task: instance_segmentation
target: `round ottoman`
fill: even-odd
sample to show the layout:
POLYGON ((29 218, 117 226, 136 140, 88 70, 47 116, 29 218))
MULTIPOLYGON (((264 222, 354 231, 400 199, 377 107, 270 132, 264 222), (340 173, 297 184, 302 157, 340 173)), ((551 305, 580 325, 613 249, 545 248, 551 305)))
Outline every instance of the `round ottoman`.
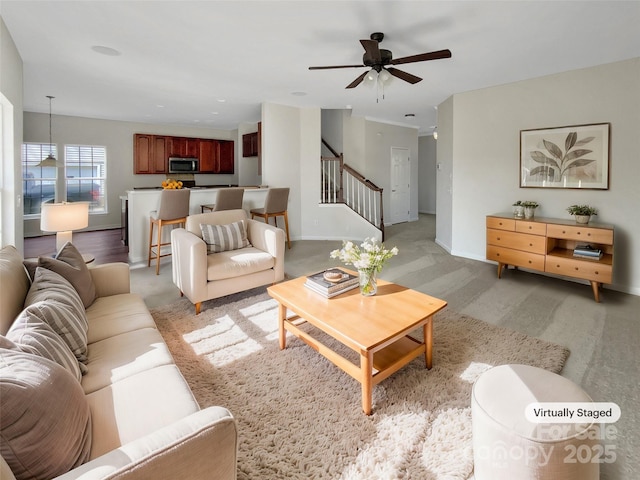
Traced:
POLYGON ((532 423, 525 418, 525 409, 529 404, 539 402, 592 402, 591 398, 580 388, 568 379, 543 369, 524 365, 501 365, 484 372, 475 382, 472 392, 472 411, 474 466, 475 480, 599 480, 599 463, 576 461, 576 449, 593 451, 598 435, 593 431, 597 428, 594 424, 558 423, 532 423))

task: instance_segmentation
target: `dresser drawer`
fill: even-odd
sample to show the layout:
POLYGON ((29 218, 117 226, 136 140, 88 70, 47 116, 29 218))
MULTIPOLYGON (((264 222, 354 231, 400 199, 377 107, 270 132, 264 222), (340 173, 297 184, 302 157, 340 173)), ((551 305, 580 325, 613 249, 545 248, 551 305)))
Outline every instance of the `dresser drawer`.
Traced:
POLYGON ((525 252, 497 246, 493 245, 487 245, 487 259, 495 261, 503 264, 523 267, 541 271, 544 271, 545 265, 545 255, 525 252))
POLYGON ((582 241, 586 243, 597 243, 609 245, 613 245, 613 230, 597 228, 592 228, 585 226, 574 226, 547 224, 547 236, 554 238, 582 241))
POLYGON ((490 216, 486 218, 486 224, 487 228, 499 229, 502 230, 515 231, 515 223, 516 223, 515 219, 510 219, 499 217, 490 217, 490 216))
POLYGON ((543 223, 527 221, 516 221, 515 224, 515 230, 518 232, 531 234, 536 235, 545 236, 547 232, 547 224, 543 223))
POLYGON ((487 244, 504 247, 527 252, 542 254, 546 254, 546 241, 545 237, 501 230, 487 229, 487 244))
POLYGON ((579 278, 602 283, 611 283, 612 279, 612 266, 595 261, 589 260, 579 260, 568 258, 548 256, 546 263, 545 271, 549 273, 579 278))

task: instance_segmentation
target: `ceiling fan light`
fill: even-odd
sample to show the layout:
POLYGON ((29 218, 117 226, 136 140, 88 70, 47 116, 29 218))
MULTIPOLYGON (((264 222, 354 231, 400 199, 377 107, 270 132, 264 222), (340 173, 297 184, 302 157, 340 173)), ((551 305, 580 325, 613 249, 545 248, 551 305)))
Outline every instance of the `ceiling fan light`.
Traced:
POLYGON ((378 78, 382 84, 388 85, 394 77, 385 69, 382 69, 378 75, 378 78))
POLYGON ((371 69, 367 74, 364 79, 363 83, 367 86, 369 87, 373 87, 376 83, 378 78, 378 73, 375 69, 371 69))

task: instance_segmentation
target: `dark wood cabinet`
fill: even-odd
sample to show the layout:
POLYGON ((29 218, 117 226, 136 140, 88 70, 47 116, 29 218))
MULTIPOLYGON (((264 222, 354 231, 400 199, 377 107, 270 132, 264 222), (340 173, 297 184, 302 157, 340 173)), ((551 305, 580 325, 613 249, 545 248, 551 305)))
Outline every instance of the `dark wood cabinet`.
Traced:
POLYGON ((134 134, 134 174, 157 174, 168 173, 168 157, 199 158, 199 173, 234 174, 234 141, 227 140, 204 139, 155 135, 149 134, 134 134))
POLYGON ((216 166, 217 160, 217 141, 213 140, 206 139, 202 139, 199 143, 199 166, 200 172, 205 173, 215 173, 216 166))
POLYGON ((199 139, 183 137, 169 137, 169 156, 173 157, 192 158, 198 157, 199 151, 199 139))
POLYGON ((166 137, 153 135, 141 134, 134 134, 134 174, 158 174, 167 173, 167 151, 166 149, 167 141, 166 137))
POLYGON ((249 133, 242 136, 242 146, 243 150, 242 157, 254 157, 258 156, 258 131, 253 133, 249 133))
POLYGON ((218 171, 214 173, 221 173, 234 174, 234 142, 230 141, 220 140, 219 143, 219 156, 218 171))

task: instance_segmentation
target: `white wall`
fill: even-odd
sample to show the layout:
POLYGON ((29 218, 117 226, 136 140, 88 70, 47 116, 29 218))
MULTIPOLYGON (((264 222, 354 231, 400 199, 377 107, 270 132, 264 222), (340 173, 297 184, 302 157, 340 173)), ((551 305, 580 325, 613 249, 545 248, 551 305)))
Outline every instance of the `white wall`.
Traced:
POLYGON ((390 218, 391 207, 390 202, 391 185, 390 181, 391 173, 391 147, 404 148, 409 149, 410 161, 410 200, 409 221, 416 221, 418 217, 418 130, 413 128, 367 120, 366 124, 364 169, 360 172, 383 190, 383 209, 385 213, 385 225, 390 218))
POLYGON ((418 213, 436 214, 436 190, 437 186, 436 177, 436 162, 437 158, 436 145, 436 141, 431 134, 418 137, 418 153, 419 157, 418 176, 418 213))
POLYGON ((0 144, 0 189, 0 245, 14 245, 22 254, 23 250, 22 196, 21 166, 21 149, 23 130, 23 63, 11 36, 0 16, 0 133, 2 137, 0 144))
POLYGON ((300 108, 270 103, 264 103, 262 113, 263 157, 263 183, 270 186, 285 186, 290 188, 289 207, 288 211, 291 239, 361 239, 378 235, 379 231, 343 205, 320 205, 321 110, 314 107, 300 108))
POLYGON ((479 259, 485 259, 485 215, 497 212, 510 211, 514 200, 537 200, 541 205, 535 213, 540 216, 571 219, 565 208, 572 204, 586 203, 599 208, 598 222, 616 225, 613 288, 640 295, 640 218, 637 212, 640 207, 640 161, 640 59, 636 59, 558 74, 456 95, 439 108, 438 162, 449 164, 448 151, 441 149, 441 139, 452 138, 453 208, 450 215, 438 202, 438 216, 450 221, 453 242, 451 252, 456 255, 479 259), (596 123, 611 122, 610 187, 606 190, 519 188, 519 131, 525 129, 596 123), (441 123, 450 110, 453 115, 453 122, 441 123))
POLYGON ((438 137, 436 149, 437 153, 437 164, 436 177, 437 181, 436 196, 436 243, 451 253, 452 248, 453 190, 453 168, 454 154, 453 150, 454 118, 453 113, 454 97, 451 97, 438 106, 438 137))
MULTIPOLYGON (((88 229, 114 228, 120 226, 121 206, 119 196, 135 187, 159 186, 162 180, 172 175, 135 175, 133 168, 133 137, 135 133, 143 133, 229 140, 235 140, 235 174, 214 175, 210 174, 195 175, 196 183, 206 185, 217 185, 240 184, 238 173, 238 153, 241 149, 237 130, 232 131, 145 124, 56 115, 52 115, 52 135, 61 156, 65 144, 82 144, 107 146, 107 180, 108 214, 91 214, 88 229)), ((24 112, 24 142, 49 142, 49 115, 45 114, 24 112)), ((41 235, 38 219, 24 219, 24 236, 41 235)), ((256 185, 253 180, 250 185, 256 185)))

